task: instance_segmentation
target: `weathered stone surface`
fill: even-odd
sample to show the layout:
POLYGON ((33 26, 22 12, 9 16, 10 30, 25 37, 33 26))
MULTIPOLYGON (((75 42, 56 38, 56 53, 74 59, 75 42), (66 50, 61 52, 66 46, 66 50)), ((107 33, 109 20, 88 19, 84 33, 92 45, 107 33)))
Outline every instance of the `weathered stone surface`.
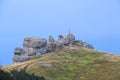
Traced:
POLYGON ((79 46, 82 47, 93 49, 95 48, 90 44, 87 43, 80 40, 76 40, 74 43, 79 46))
POLYGON ((13 63, 22 62, 28 60, 29 58, 25 53, 25 52, 24 48, 20 48, 18 47, 16 48, 15 48, 14 52, 13 63))
POLYGON ((84 47, 91 49, 95 49, 94 48, 91 44, 86 44, 84 47))
POLYGON ((37 53, 41 53, 42 54, 47 52, 47 40, 42 38, 30 37, 26 37, 24 40, 23 44, 23 48, 24 48, 26 54, 29 55, 36 55, 37 53))
POLYGON ((14 54, 17 55, 21 55, 25 54, 25 52, 23 48, 20 48, 18 47, 14 49, 14 54))
POLYGON ((55 41, 53 37, 51 36, 49 36, 48 41, 48 43, 54 43, 55 41))
POLYGON ((62 40, 64 37, 62 35, 58 35, 58 40, 62 40))
POLYGON ((23 46, 24 47, 30 48, 29 47, 35 48, 39 48, 47 44, 47 40, 42 38, 31 37, 27 37, 24 39, 23 46))
POLYGON ((75 40, 75 36, 72 34, 67 34, 64 38, 64 45, 68 45, 73 43, 75 40))
POLYGON ((75 36, 72 34, 68 34, 64 37, 61 35, 58 36, 58 41, 56 41, 56 46, 60 47, 71 44, 75 41, 75 36))
POLYGON ((41 48, 25 48, 25 53, 30 56, 31 56, 35 55, 39 53, 40 54, 46 53, 48 49, 47 50, 47 46, 45 46, 41 48))
POLYGON ((22 62, 28 60, 30 58, 26 55, 19 55, 21 56, 17 55, 14 55, 13 62, 13 63, 22 62))
POLYGON ((63 47, 64 45, 64 38, 61 34, 60 36, 59 34, 58 39, 56 42, 56 46, 59 47, 63 47))
MULTIPOLYGON (((58 40, 56 42, 52 36, 49 36, 48 41, 46 39, 42 38, 30 37, 26 37, 24 40, 23 44, 23 48, 18 48, 20 47, 15 48, 14 53, 13 63, 14 62, 20 62, 25 61, 29 59, 29 56, 38 55, 44 54, 45 53, 49 51, 56 50, 57 50, 61 47, 71 45, 71 44, 76 45, 83 47, 90 48, 90 49, 94 49, 94 47, 92 45, 88 44, 87 43, 80 40, 75 40, 75 36, 72 34, 70 33, 68 34, 64 37, 61 35, 58 36, 58 40)), ((71 48, 73 49, 72 46, 71 48)))
POLYGON ((56 42, 56 47, 63 47, 64 45, 64 41, 60 40, 56 42))
POLYGON ((51 36, 49 36, 47 46, 48 44, 48 49, 49 47, 48 51, 54 50, 55 48, 55 41, 53 37, 51 36))

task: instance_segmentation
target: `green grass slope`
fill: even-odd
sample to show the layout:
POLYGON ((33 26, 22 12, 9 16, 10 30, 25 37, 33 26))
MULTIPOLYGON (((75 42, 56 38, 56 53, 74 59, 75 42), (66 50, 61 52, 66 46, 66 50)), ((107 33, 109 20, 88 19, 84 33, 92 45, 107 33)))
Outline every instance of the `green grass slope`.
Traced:
POLYGON ((78 46, 75 46, 70 49, 69 47, 60 48, 62 49, 56 51, 41 55, 42 56, 35 56, 31 57, 29 61, 24 62, 15 64, 8 66, 3 66, 2 69, 7 70, 18 69, 16 70, 24 69, 27 73, 32 74, 34 74, 38 76, 44 76, 46 80, 120 80, 120 56, 111 54, 109 53, 102 52, 89 49, 77 47, 78 46))

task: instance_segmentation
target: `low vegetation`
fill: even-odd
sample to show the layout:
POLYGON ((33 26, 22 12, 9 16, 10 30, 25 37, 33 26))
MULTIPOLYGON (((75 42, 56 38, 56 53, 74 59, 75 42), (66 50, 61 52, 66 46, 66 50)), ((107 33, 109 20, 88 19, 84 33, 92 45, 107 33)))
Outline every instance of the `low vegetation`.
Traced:
POLYGON ((40 77, 36 76, 33 74, 31 74, 31 75, 27 73, 23 70, 19 71, 15 70, 9 71, 11 72, 6 72, 2 70, 0 70, 0 80, 45 80, 45 78, 44 77, 40 77))
POLYGON ((14 66, 12 65, 10 66, 5 66, 1 68, 8 71, 15 68, 16 65, 17 67, 18 66, 18 70, 19 69, 24 70, 29 74, 31 75, 34 74, 37 76, 44 76, 46 80, 120 80, 120 57, 117 55, 115 55, 98 51, 93 50, 84 48, 80 48, 76 47, 74 49, 70 49, 67 47, 66 47, 62 49, 57 51, 51 52, 50 53, 39 56, 30 57, 32 58, 28 61, 21 63, 19 63, 14 66), (29 65, 28 64, 30 65, 26 67, 25 65, 29 65), (21 66, 19 66, 17 65, 19 65, 21 64, 21 66))

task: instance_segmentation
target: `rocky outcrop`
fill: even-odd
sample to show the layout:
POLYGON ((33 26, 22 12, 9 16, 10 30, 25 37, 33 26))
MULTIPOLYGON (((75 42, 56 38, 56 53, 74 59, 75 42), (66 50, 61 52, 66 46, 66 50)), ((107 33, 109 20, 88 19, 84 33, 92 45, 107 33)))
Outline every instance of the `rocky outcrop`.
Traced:
POLYGON ((24 55, 25 53, 24 49, 22 48, 17 47, 16 49, 15 47, 14 54, 17 55, 24 55))
POLYGON ((14 56, 13 60, 14 64, 16 62, 20 62, 25 61, 29 59, 29 56, 38 55, 39 53, 39 55, 47 52, 48 51, 47 40, 42 38, 30 37, 26 37, 23 42, 23 48, 15 48, 14 52, 14 56))
POLYGON ((13 62, 13 63, 22 62, 28 60, 29 60, 29 56, 25 55, 14 55, 13 62))
POLYGON ((48 41, 48 43, 54 43, 55 41, 53 37, 51 36, 49 36, 48 41))
POLYGON ((49 36, 47 44, 48 46, 49 51, 55 50, 55 41, 53 37, 51 36, 49 36))
POLYGON ((81 47, 85 47, 88 48, 93 49, 95 48, 91 45, 87 43, 80 40, 75 40, 75 36, 72 34, 70 33, 65 36, 60 35, 59 34, 58 39, 56 42, 52 36, 49 36, 48 41, 46 39, 42 38, 30 37, 26 37, 23 42, 23 46, 22 48, 16 47, 18 48, 15 48, 14 52, 14 56, 13 61, 14 63, 19 62, 25 61, 29 59, 29 56, 38 55, 40 55, 46 53, 46 52, 56 50, 60 48, 61 47, 71 45, 77 45, 81 47))
POLYGON ((78 46, 87 48, 91 49, 95 49, 94 48, 91 44, 89 44, 80 40, 76 40, 74 43, 74 45, 78 45, 78 46))
POLYGON ((66 45, 73 44, 73 43, 75 40, 75 36, 73 34, 69 34, 65 36, 64 39, 64 45, 66 45))
POLYGON ((64 45, 64 37, 62 35, 58 35, 58 39, 55 44, 56 44, 57 47, 63 47, 64 45))
POLYGON ((25 52, 24 48, 21 48, 17 47, 16 49, 15 47, 14 54, 13 63, 26 61, 27 60, 29 59, 28 55, 25 54, 25 52))
POLYGON ((24 48, 26 54, 29 55, 33 55, 45 53, 47 52, 47 40, 42 38, 30 37, 26 37, 24 40, 23 44, 23 48, 24 48))
POLYGON ((70 45, 68 44, 73 44, 73 43, 75 40, 75 36, 72 34, 68 34, 64 37, 61 35, 58 36, 58 41, 56 42, 56 46, 60 47, 70 45))
POLYGON ((46 45, 47 44, 47 40, 42 38, 31 37, 27 37, 24 39, 23 46, 25 49, 26 47, 28 48, 32 47, 30 48, 40 48, 46 45))

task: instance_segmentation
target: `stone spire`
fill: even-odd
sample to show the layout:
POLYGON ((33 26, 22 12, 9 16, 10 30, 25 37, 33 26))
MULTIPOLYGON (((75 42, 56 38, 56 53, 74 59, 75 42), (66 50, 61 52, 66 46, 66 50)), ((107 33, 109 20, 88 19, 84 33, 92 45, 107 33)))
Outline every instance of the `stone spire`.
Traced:
POLYGON ((55 49, 55 41, 53 37, 51 36, 49 36, 47 46, 48 44, 49 50, 50 51, 55 49))
POLYGON ((48 42, 53 43, 55 42, 54 38, 50 35, 48 39, 48 42))

